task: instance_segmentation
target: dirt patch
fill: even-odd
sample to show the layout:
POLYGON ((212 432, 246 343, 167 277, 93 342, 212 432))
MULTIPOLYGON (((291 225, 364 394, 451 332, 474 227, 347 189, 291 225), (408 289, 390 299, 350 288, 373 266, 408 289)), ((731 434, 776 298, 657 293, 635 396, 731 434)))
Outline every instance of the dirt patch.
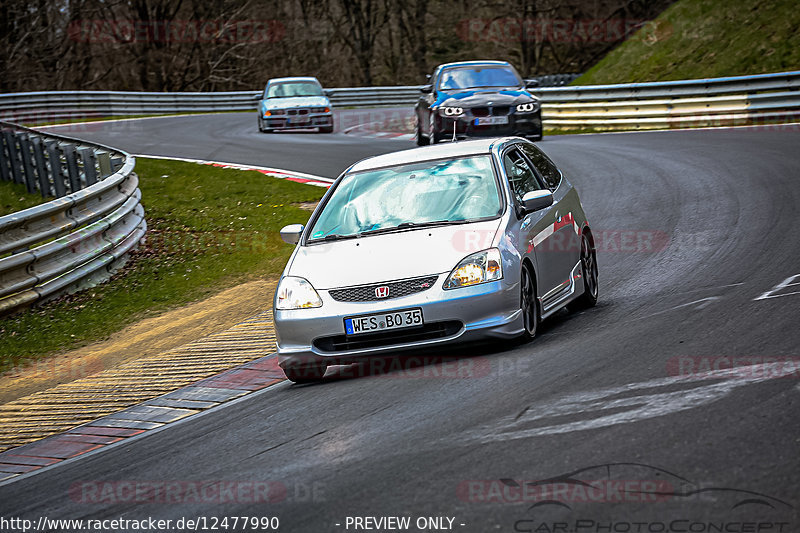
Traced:
POLYGON ((292 204, 295 206, 301 209, 308 211, 313 212, 316 207, 318 204, 318 202, 301 202, 303 203, 298 203, 292 204))
POLYGON ((0 376, 0 403, 5 403, 29 394, 92 375, 135 359, 164 352, 213 333, 223 331, 271 307, 276 281, 260 281, 246 283, 226 290, 212 297, 131 325, 118 332, 110 339, 92 344, 79 349, 39 360, 21 369, 15 369, 0 376))

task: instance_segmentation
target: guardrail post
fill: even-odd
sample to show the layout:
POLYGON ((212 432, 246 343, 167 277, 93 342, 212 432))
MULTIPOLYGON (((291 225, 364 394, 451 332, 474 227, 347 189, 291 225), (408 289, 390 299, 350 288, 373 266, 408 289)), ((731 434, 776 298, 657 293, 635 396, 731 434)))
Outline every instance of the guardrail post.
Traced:
POLYGON ((67 170, 70 186, 70 192, 78 192, 81 188, 80 174, 77 162, 76 146, 72 144, 63 144, 63 151, 67 165, 67 170))
POLYGON ((113 172, 111 162, 111 158, 109 153, 104 151, 97 151, 96 154, 98 164, 100 172, 100 178, 102 179, 114 173, 113 172))
POLYGON ((34 193, 36 190, 36 179, 32 162, 31 151, 31 145, 28 134, 19 134, 19 145, 25 184, 28 193, 34 193))
POLYGON ((40 192, 44 198, 51 195, 50 188, 50 182, 48 177, 49 173, 45 160, 45 156, 42 138, 38 136, 31 136, 30 140, 33 148, 34 162, 38 179, 40 192))
POLYGON ((85 186, 90 186, 97 182, 97 172, 94 152, 91 148, 85 147, 79 149, 83 165, 83 172, 85 179, 85 186))
POLYGON ((3 134, 9 158, 9 164, 14 182, 21 184, 24 180, 19 163, 19 157, 16 134, 10 130, 4 130, 3 134))
POLYGON ((55 194, 58 199, 66 195, 65 184, 65 178, 62 171, 61 152, 58 141, 46 142, 46 147, 48 156, 55 194))
POLYGON ((9 181, 13 178, 11 176, 10 165, 10 161, 8 155, 8 151, 6 145, 6 140, 3 132, 0 136, 0 178, 4 181, 9 181))

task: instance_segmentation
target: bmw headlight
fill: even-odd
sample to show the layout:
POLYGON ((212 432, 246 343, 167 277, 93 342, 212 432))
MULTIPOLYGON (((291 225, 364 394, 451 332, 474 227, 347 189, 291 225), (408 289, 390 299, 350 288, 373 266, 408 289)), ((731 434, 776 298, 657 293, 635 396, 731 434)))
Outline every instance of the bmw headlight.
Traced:
POLYGON ((280 282, 276 292, 276 309, 281 310, 290 310, 306 308, 316 308, 322 306, 322 301, 317 292, 310 283, 305 278, 290 276, 285 276, 280 282))
POLYGON ((446 280, 443 287, 445 289, 451 289, 473 285, 502 279, 502 274, 501 257, 499 249, 495 248, 486 250, 469 255, 461 261, 450 274, 446 280))
POLYGON ((536 110, 537 109, 537 105, 534 101, 530 103, 520 104, 516 106, 517 113, 518 112, 523 113, 532 112, 536 110))
POLYGON ((445 106, 440 108, 440 111, 443 116, 452 117, 459 116, 463 114, 463 108, 455 106, 445 106))

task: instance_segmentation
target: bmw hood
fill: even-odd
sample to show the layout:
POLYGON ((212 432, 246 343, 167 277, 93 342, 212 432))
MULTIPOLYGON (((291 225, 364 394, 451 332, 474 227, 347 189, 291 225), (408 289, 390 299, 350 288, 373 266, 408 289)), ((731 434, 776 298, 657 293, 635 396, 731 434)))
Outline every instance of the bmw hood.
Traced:
POLYGON ((282 109, 304 107, 321 107, 330 106, 328 98, 324 96, 310 96, 308 97, 297 97, 273 98, 262 100, 262 107, 268 110, 275 109, 282 109))
POLYGON ((512 90, 484 89, 482 90, 473 90, 457 92, 440 92, 436 102, 434 106, 444 105, 466 107, 466 108, 490 105, 497 106, 510 106, 527 103, 538 102, 538 99, 525 90, 512 90))
POLYGON ((460 260, 472 253, 491 247, 496 232, 502 219, 497 219, 468 224, 433 227, 376 235, 299 247, 285 274, 305 278, 317 289, 328 289, 376 283, 450 272, 460 260))

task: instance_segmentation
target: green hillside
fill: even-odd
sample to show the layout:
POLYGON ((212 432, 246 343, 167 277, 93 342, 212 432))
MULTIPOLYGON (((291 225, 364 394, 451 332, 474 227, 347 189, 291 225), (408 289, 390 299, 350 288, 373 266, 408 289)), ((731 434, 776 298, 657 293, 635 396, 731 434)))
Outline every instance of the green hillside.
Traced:
POLYGON ((795 0, 679 0, 657 18, 607 55, 597 64, 575 81, 573 85, 672 80, 766 73, 794 70, 800 70, 800 4, 795 0))

